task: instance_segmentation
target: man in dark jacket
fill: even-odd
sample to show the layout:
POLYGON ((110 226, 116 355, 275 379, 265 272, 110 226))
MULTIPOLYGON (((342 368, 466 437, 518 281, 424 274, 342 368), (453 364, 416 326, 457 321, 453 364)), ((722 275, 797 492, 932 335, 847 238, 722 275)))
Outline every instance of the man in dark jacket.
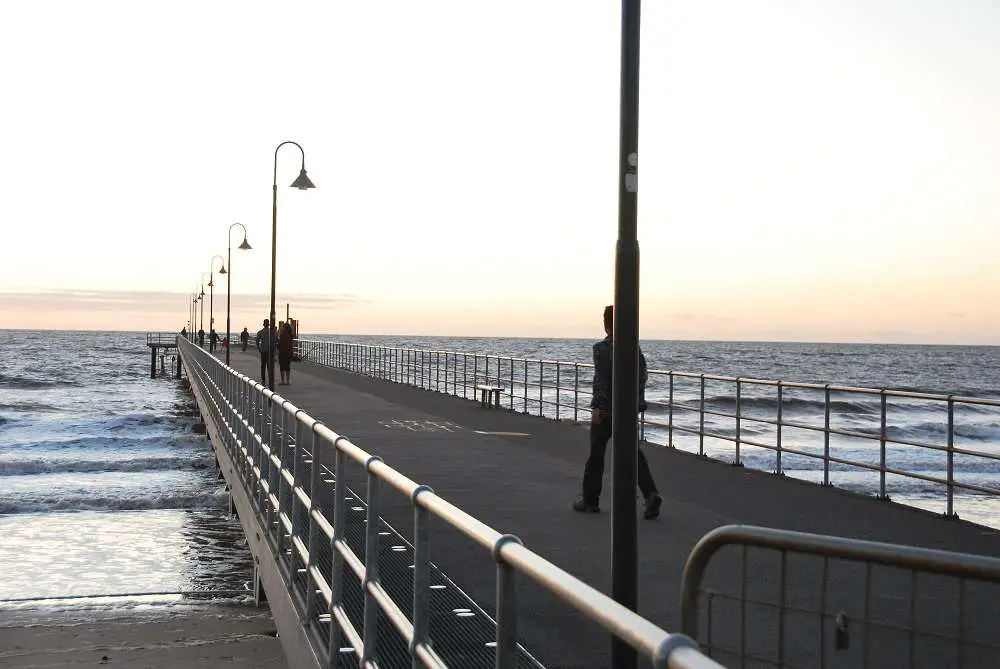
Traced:
MULTIPOLYGON (((593 345, 594 372, 591 408, 592 416, 590 432, 590 454, 584 470, 582 498, 573 503, 572 509, 581 512, 599 512, 599 498, 601 494, 605 455, 608 441, 612 435, 612 423, 613 321, 614 311, 613 306, 607 306, 604 311, 604 326, 607 337, 593 345)), ((645 500, 643 518, 652 519, 659 515, 662 499, 657 490, 643 452, 638 449, 638 486, 645 500)), ((645 357, 639 349, 639 412, 644 411, 647 406, 644 399, 645 385, 648 377, 645 357)))

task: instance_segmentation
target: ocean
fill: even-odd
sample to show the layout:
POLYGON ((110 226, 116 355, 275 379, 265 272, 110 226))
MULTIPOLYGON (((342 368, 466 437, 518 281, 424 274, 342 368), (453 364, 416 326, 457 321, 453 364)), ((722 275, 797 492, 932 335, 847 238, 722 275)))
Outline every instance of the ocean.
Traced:
MULTIPOLYGON (((169 377, 149 378, 149 355, 144 333, 5 331, 6 348, 0 372, 0 563, 6 566, 0 584, 0 610, 48 606, 140 606, 186 601, 193 595, 202 598, 248 598, 253 566, 237 520, 228 516, 228 497, 217 475, 209 441, 192 430, 197 420, 192 401, 181 383, 169 377)), ((1000 347, 920 346, 645 341, 641 345, 652 369, 1000 398, 1000 347)), ((341 335, 302 335, 306 338, 589 363, 591 340, 433 337, 380 337, 341 335)), ((1000 454, 1000 411, 982 409, 962 418, 959 444, 969 448, 1000 454)), ((992 499, 971 495, 955 506, 963 518, 1000 528, 1000 512, 992 499)), ((894 416, 894 429, 916 439, 938 437, 939 425, 920 410, 894 416)), ((914 481, 908 489, 894 480, 893 498, 939 510, 941 495, 914 481)), ((816 480, 815 462, 788 455, 783 464, 788 475, 816 480)), ((977 481, 1000 486, 1000 467, 984 467, 981 462, 968 465, 977 481)), ((771 453, 745 446, 743 456, 746 465, 768 470, 771 453)), ((872 480, 857 481, 838 470, 835 483, 871 493, 872 480)), ((732 454, 732 445, 708 444, 705 452, 724 459, 732 454)), ((647 395, 653 402, 665 400, 665 390, 653 377, 647 395)), ((716 406, 732 400, 718 387, 709 398, 716 406)), ((692 402, 692 388, 677 388, 676 402, 692 402)), ((697 447, 690 437, 675 436, 675 445, 691 450, 697 447)), ((851 407, 860 420, 872 412, 864 403, 851 407)), ((816 404, 799 401, 800 411, 815 414, 816 404)))
POLYGON ((196 408, 181 382, 168 377, 149 378, 149 353, 144 333, 6 331, 3 361, 0 365, 0 544, 0 564, 4 565, 0 588, 0 611, 24 611, 38 606, 107 607, 161 605, 205 599, 247 599, 253 563, 237 520, 228 516, 228 496, 217 476, 212 449, 204 434, 195 434, 196 408))

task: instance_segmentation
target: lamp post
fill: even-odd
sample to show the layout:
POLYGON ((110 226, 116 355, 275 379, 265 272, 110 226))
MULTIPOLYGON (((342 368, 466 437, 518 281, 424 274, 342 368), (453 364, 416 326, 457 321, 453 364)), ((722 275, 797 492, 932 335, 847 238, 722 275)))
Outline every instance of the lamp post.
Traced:
MULTIPOLYGON (((637 236, 637 179, 640 0, 622 0, 622 17, 620 97, 619 197, 618 230, 615 271, 613 338, 612 438, 613 442, 612 473, 612 595, 615 601, 633 611, 637 610, 637 521, 635 503, 638 443, 638 366, 639 252, 637 236)), ((637 660, 635 650, 622 640, 612 636, 612 668, 617 669, 635 669, 637 660)))
MULTIPOLYGON (((211 285, 211 272, 201 272, 201 286, 199 298, 201 302, 200 313, 200 326, 199 330, 203 332, 204 318, 204 298, 205 294, 204 289, 204 276, 209 273, 210 279, 210 287, 211 285)), ((203 345, 201 341, 199 341, 199 345, 203 345)))
POLYGON ((278 149, 287 144, 293 144, 299 149, 302 158, 299 176, 292 182, 291 187, 303 190, 316 188, 306 173, 304 151, 300 145, 293 141, 284 141, 277 146, 274 153, 274 165, 272 191, 272 246, 270 300, 269 326, 272 330, 267 333, 271 348, 268 357, 268 388, 273 391, 274 361, 275 343, 271 334, 275 326, 276 247, 277 211, 277 161, 278 149))
POLYGON ((247 232, 245 226, 239 223, 230 224, 227 236, 228 245, 227 250, 227 264, 229 268, 227 275, 227 290, 226 323, 227 328, 226 333, 226 347, 225 356, 226 364, 229 365, 230 361, 230 350, 231 346, 230 335, 230 307, 231 285, 232 268, 231 255, 231 233, 233 228, 237 226, 243 229, 244 235, 244 239, 237 249, 248 250, 252 249, 247 240, 247 232))
POLYGON ((210 292, 210 329, 209 333, 210 351, 212 347, 211 340, 211 333, 214 329, 214 261, 217 257, 223 264, 219 272, 221 274, 227 274, 224 260, 218 253, 210 259, 210 269, 209 274, 210 278, 209 282, 210 292))

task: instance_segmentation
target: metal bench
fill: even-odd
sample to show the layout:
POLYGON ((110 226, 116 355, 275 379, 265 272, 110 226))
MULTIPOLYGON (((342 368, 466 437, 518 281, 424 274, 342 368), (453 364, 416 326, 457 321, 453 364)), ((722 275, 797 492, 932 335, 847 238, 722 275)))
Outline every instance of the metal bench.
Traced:
POLYGON ((484 408, 500 407, 500 399, 501 395, 504 391, 504 387, 489 385, 476 385, 475 389, 479 392, 481 405, 484 408))

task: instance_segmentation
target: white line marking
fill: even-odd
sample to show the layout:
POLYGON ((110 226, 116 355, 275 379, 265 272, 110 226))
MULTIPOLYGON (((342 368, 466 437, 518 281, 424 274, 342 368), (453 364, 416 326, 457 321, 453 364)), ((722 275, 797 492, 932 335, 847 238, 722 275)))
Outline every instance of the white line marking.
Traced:
POLYGON ((492 436, 531 436, 530 433, 519 432, 503 431, 486 431, 474 430, 476 434, 492 436))

